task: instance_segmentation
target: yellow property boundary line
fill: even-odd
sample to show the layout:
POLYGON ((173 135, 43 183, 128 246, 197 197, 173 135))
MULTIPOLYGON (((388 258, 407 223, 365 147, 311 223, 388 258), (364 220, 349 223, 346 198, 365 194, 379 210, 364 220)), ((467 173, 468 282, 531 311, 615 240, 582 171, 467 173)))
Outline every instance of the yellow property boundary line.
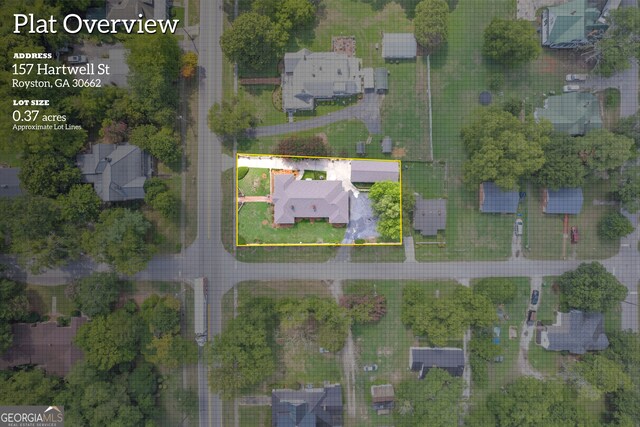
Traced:
POLYGON ((303 246, 310 247, 335 246, 399 246, 403 245, 403 220, 402 197, 402 163, 400 160, 388 159, 374 159, 352 158, 313 156, 297 156, 266 154, 236 153, 235 170, 235 208, 234 212, 235 218, 235 247, 299 247, 303 246), (399 172, 400 198, 400 242, 376 243, 354 243, 350 244, 336 243, 256 243, 238 244, 239 230, 239 218, 238 205, 239 195, 238 160, 240 156, 247 157, 291 158, 308 159, 322 159, 331 160, 350 161, 354 160, 359 161, 394 162, 398 164, 399 172))

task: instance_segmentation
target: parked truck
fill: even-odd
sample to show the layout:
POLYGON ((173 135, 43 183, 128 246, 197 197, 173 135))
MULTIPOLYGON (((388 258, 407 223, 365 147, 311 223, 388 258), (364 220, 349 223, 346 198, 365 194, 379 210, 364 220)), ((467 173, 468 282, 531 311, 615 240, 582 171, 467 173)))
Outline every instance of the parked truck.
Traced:
POLYGON ((195 339, 199 346, 204 346, 207 340, 207 305, 208 283, 208 279, 205 277, 195 279, 194 284, 194 313, 195 335, 195 339))

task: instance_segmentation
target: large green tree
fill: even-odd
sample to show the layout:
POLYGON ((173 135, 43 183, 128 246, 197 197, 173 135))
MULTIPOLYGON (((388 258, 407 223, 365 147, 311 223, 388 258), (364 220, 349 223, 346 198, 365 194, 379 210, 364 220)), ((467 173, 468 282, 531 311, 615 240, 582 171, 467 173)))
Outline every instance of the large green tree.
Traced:
POLYGON ((449 6, 445 0, 423 0, 415 7, 414 28, 414 33, 417 41, 430 52, 435 51, 439 46, 447 41, 448 33, 449 6))
POLYGON ((56 200, 60 210, 61 217, 64 221, 79 225, 94 221, 99 217, 101 202, 94 189, 91 185, 76 184, 72 186, 68 193, 60 195, 56 200))
POLYGON ((461 378, 453 377, 446 371, 436 368, 431 368, 422 381, 411 379, 401 382, 396 389, 396 405, 394 413, 394 421, 396 426, 403 427, 423 426, 448 427, 458 424, 457 402, 460 400, 463 387, 463 382, 461 378))
POLYGON ((59 155, 52 153, 45 153, 41 154, 31 154, 24 160, 20 172, 20 180, 30 194, 37 196, 55 197, 61 194, 67 193, 72 186, 80 182, 80 170, 67 159, 59 155))
POLYGON ((628 375, 625 373, 622 365, 604 356, 605 355, 589 355, 582 360, 571 367, 571 373, 575 382, 578 383, 579 397, 588 401, 594 401, 600 399, 604 393, 610 393, 631 389, 632 383, 628 375))
POLYGON ((544 152, 545 162, 543 166, 536 174, 536 179, 541 186, 555 190, 566 187, 574 188, 583 186, 587 170, 578 154, 579 149, 575 138, 565 134, 557 134, 552 137, 551 142, 544 147, 544 152))
POLYGON ((399 182, 384 181, 374 183, 369 192, 369 198, 371 201, 374 212, 378 215, 378 223, 376 229, 381 236, 386 241, 399 241, 401 233, 401 188, 399 182))
POLYGON ((151 333, 156 337, 158 337, 169 334, 169 335, 178 333, 180 329, 180 301, 172 296, 167 296, 161 297, 157 294, 153 294, 143 301, 141 308, 141 314, 143 318, 148 323, 151 333))
POLYGON ((14 372, 0 371, 0 401, 4 405, 40 405, 44 402, 51 404, 57 401, 56 396, 63 386, 61 379, 53 376, 47 376, 43 370, 37 368, 28 370, 19 370, 14 372))
POLYGON ((623 135, 615 134, 604 129, 590 131, 583 137, 576 139, 580 157, 589 169, 601 172, 609 171, 620 167, 633 155, 632 150, 634 146, 633 140, 623 135))
POLYGON ((319 136, 296 136, 294 135, 280 140, 276 148, 275 153, 279 155, 290 156, 313 156, 326 157, 331 155, 331 147, 319 136))
POLYGON ((140 212, 121 208, 116 208, 102 212, 94 230, 85 232, 83 236, 83 247, 98 260, 113 265, 118 272, 129 274, 135 273, 143 269, 153 253, 153 246, 147 242, 147 234, 151 225, 140 212))
POLYGON ((519 179, 530 175, 538 171, 545 163, 543 148, 549 143, 549 136, 551 132, 551 124, 546 121, 536 122, 528 119, 524 124, 511 114, 499 109, 481 109, 475 113, 473 121, 462 129, 461 136, 469 156, 464 165, 464 176, 467 183, 475 185, 487 181, 493 181, 500 187, 506 190, 517 188, 519 179))
POLYGON ((517 20, 506 20, 495 17, 483 33, 483 41, 482 52, 484 56, 502 65, 515 66, 528 62, 538 57, 541 52, 540 43, 533 25, 529 22, 521 19, 517 20))
POLYGON ((229 28, 225 30, 220 39, 220 44, 223 52, 228 59, 250 69, 259 70, 270 63, 274 63, 283 50, 289 36, 284 28, 274 23, 269 17, 253 12, 248 12, 240 15, 229 28))
POLYGON ((28 302, 24 285, 5 279, 0 279, 0 355, 7 351, 12 344, 13 336, 10 322, 21 320, 27 314, 28 308, 28 302))
POLYGON ((236 396, 242 389, 258 383, 272 374, 275 369, 274 354, 267 340, 267 333, 265 329, 252 324, 241 318, 237 318, 232 320, 229 326, 220 334, 215 337, 209 353, 211 366, 209 374, 209 383, 214 392, 220 393, 223 397, 228 398, 236 396))
POLYGON ((139 353, 140 345, 144 337, 144 324, 138 314, 124 309, 120 309, 108 315, 96 317, 79 328, 75 340, 76 344, 83 350, 87 363, 100 370, 106 371, 121 363, 132 362, 139 353))
POLYGON ((129 136, 129 142, 147 151, 156 158, 166 164, 174 164, 181 159, 181 148, 179 144, 179 139, 175 132, 170 127, 164 126, 159 128, 153 125, 140 125, 133 129, 129 136))
POLYGON ((593 49, 587 57, 587 59, 595 62, 594 71, 605 76, 610 76, 616 72, 624 70, 630 67, 630 59, 635 56, 637 57, 640 51, 640 11, 635 7, 623 7, 611 11, 609 18, 610 22, 610 27, 603 37, 593 45, 593 49))
POLYGON ((178 99, 176 82, 179 78, 181 54, 177 39, 173 34, 164 34, 159 32, 154 34, 146 34, 128 38, 125 45, 130 50, 126 60, 129 68, 128 82, 134 103, 138 109, 150 119, 156 122, 160 125, 165 124, 157 120, 156 114, 165 107, 175 111, 178 99))
POLYGON ((74 301, 82 312, 90 317, 109 314, 113 309, 119 297, 123 284, 115 274, 111 273, 105 273, 95 272, 92 274, 80 279, 69 287, 69 293, 74 301))
POLYGON ((559 277, 558 281, 562 294, 561 302, 564 309, 577 309, 589 312, 602 312, 610 309, 614 307, 627 297, 627 288, 622 284, 598 262, 582 263, 576 270, 565 273, 559 277))
POLYGON ((636 167, 625 168, 623 173, 620 185, 616 193, 617 197, 621 201, 623 208, 632 213, 637 212, 640 208, 640 168, 636 167))
POLYGON ((616 240, 629 234, 634 231, 633 223, 619 212, 613 212, 606 215, 598 222, 598 233, 601 238, 608 240, 616 240))
POLYGON ((232 138, 241 136, 248 130, 256 126, 258 123, 256 116, 255 106, 249 102, 248 98, 241 91, 229 100, 223 100, 221 104, 216 103, 211 108, 208 115, 209 128, 215 133, 225 138, 232 138))

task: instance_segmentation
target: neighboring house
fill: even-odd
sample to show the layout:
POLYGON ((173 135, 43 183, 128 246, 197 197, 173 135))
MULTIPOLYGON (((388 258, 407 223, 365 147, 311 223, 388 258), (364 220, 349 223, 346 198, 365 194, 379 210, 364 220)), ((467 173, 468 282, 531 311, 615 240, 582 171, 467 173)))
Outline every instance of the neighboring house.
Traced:
POLYGON ((322 388, 302 389, 298 391, 285 389, 277 390, 272 390, 271 403, 272 419, 271 423, 272 427, 341 427, 343 423, 343 408, 341 384, 326 385, 322 388))
POLYGON ((389 181, 398 182, 399 178, 399 162, 395 161, 364 161, 352 160, 351 163, 351 183, 373 183, 383 181, 389 181))
POLYGON ((119 145, 99 143, 93 146, 91 153, 78 155, 77 160, 78 167, 81 169, 83 182, 92 183, 97 194, 103 201, 108 202, 144 199, 144 184, 147 178, 151 177, 152 171, 152 161, 151 156, 134 145, 126 144, 119 145))
POLYGON ((326 218, 332 225, 346 225, 349 221, 349 192, 344 189, 341 181, 305 180, 296 180, 294 174, 275 174, 273 178, 273 189, 272 200, 274 207, 274 223, 280 225, 293 225, 297 219, 317 219, 326 218))
POLYGON ((19 168, 0 168, 0 197, 6 197, 10 198, 19 196, 23 194, 23 192, 20 186, 19 174, 20 170, 19 168))
POLYGON ((417 43, 414 34, 410 33, 384 33, 382 41, 382 57, 385 59, 412 59, 416 57, 417 53, 417 43))
POLYGON ((167 4, 166 0, 106 0, 106 18, 110 20, 120 19, 121 20, 139 19, 141 13, 143 18, 161 20, 166 19, 168 15, 167 10, 167 4))
POLYGON ((606 349, 610 345, 604 330, 604 317, 602 313, 586 313, 577 310, 573 310, 568 313, 557 312, 556 322, 550 326, 545 326, 541 333, 541 346, 547 350, 556 351, 567 351, 573 354, 583 354, 589 351, 598 351, 606 349))
POLYGON ((327 100, 353 96, 363 93, 363 72, 360 58, 350 57, 343 53, 331 52, 325 52, 313 53, 306 48, 294 53, 286 53, 284 59, 284 72, 282 76, 282 88, 283 110, 289 113, 314 110, 316 100, 327 100))
POLYGON ((544 189, 543 192, 543 212, 547 214, 571 214, 576 215, 580 213, 583 203, 583 194, 581 188, 562 188, 558 190, 544 189))
POLYGON ((58 327, 55 322, 40 323, 34 324, 18 323, 12 325, 13 335, 13 344, 0 359, 0 369, 7 369, 11 367, 28 364, 37 365, 45 369, 47 373, 61 376, 65 376, 83 355, 82 351, 74 344, 74 338, 79 327, 86 322, 87 318, 77 317, 72 317, 69 327, 58 327))
POLYGON ((459 348, 440 348, 418 347, 410 347, 410 357, 409 366, 411 370, 418 373, 418 378, 422 380, 431 368, 439 368, 445 370, 452 376, 462 376, 465 363, 463 350, 459 348))
POLYGON ((414 210, 413 219, 413 228, 418 231, 424 236, 435 236, 441 230, 445 230, 446 226, 446 217, 447 213, 446 208, 446 199, 423 199, 417 194, 414 210))
POLYGON ((505 191, 501 189, 493 182, 485 182, 480 184, 479 197, 480 211, 484 213, 516 213, 518 208, 519 198, 519 193, 516 191, 505 191))
POLYGON ((544 103, 544 108, 535 108, 534 117, 538 120, 542 118, 549 120, 553 125, 554 131, 567 133, 572 136, 584 135, 590 130, 602 128, 603 124, 600 114, 600 107, 598 99, 593 94, 581 92, 574 92, 547 98, 544 103))
POLYGON ((392 140, 389 136, 385 136, 381 142, 381 147, 383 155, 384 154, 391 154, 393 149, 393 144, 392 140))
POLYGON ((566 3, 545 8, 542 15, 541 40, 542 45, 552 48, 575 48, 586 44, 602 36, 608 27, 604 19, 600 20, 601 12, 597 8, 587 7, 587 0, 573 0, 566 3))
POLYGON ((375 92, 379 94, 383 94, 387 93, 388 89, 388 70, 385 68, 376 68, 374 71, 374 80, 375 92))
POLYGON ((389 414, 394 407, 395 396, 394 389, 392 384, 385 384, 383 385, 379 385, 371 386, 372 405, 374 410, 376 410, 378 415, 385 415, 389 414))

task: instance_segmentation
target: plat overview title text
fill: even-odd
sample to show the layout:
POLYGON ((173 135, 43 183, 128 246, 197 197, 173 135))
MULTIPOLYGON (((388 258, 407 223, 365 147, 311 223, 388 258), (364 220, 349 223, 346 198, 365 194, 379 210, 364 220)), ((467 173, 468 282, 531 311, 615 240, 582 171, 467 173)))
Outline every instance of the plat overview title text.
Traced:
MULTIPOLYGON (((78 15, 71 14, 64 17, 62 21, 62 29, 69 34, 75 34, 84 30, 90 33, 114 34, 119 32, 143 34, 148 33, 152 34, 159 32, 165 33, 169 32, 174 33, 179 22, 179 19, 169 20, 163 20, 143 19, 143 15, 139 14, 137 19, 84 19, 78 15)), ((37 18, 32 14, 14 14, 14 29, 13 33, 18 34, 25 32, 29 34, 54 34, 58 32, 59 21, 52 15, 48 19, 42 18, 37 18)))

